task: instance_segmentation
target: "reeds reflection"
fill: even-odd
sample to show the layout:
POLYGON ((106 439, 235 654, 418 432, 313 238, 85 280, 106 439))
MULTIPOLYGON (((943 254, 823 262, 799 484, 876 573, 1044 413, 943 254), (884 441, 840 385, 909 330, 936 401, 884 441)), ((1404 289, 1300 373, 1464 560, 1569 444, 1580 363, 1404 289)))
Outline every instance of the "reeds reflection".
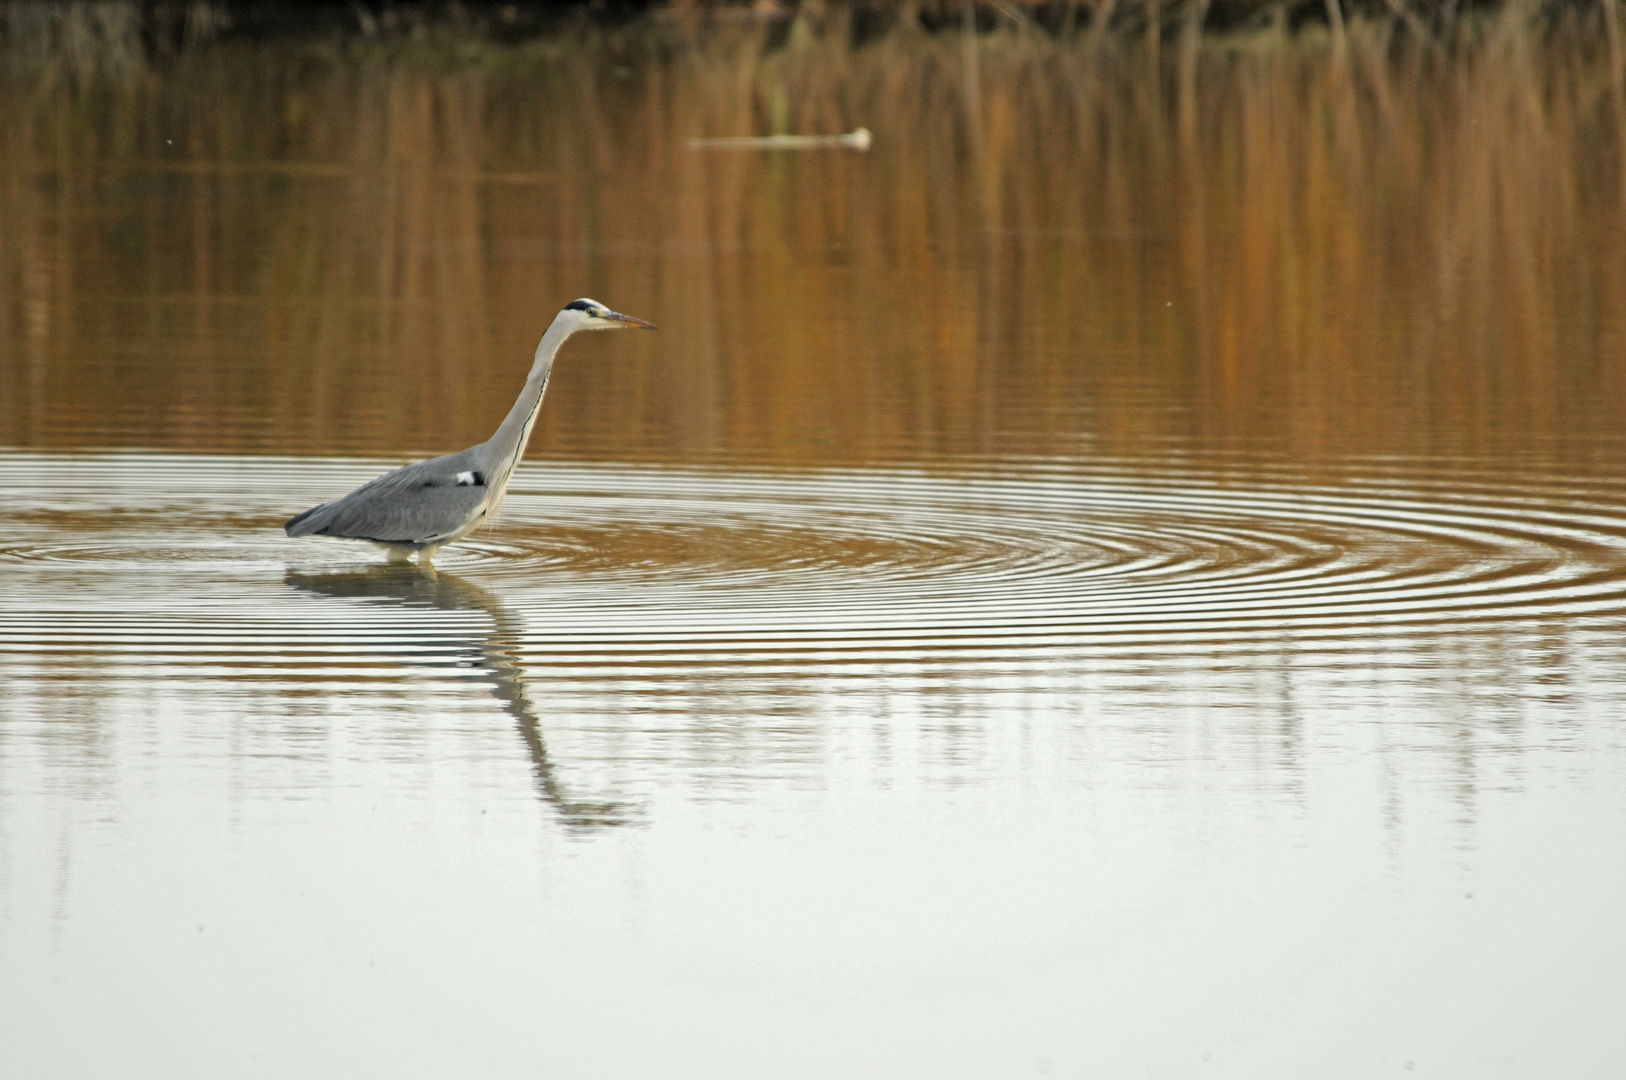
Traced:
MULTIPOLYGON (((628 823, 631 808, 613 801, 586 801, 573 798, 560 781, 544 740, 541 712, 531 698, 523 669, 513 650, 524 627, 494 593, 454 575, 410 564, 387 563, 362 570, 310 573, 290 569, 285 578, 287 584, 301 591, 344 600, 380 601, 401 607, 484 612, 492 621, 491 633, 479 637, 415 641, 412 656, 420 664, 425 656, 458 658, 460 663, 483 672, 494 696, 513 720, 529 754, 538 796, 556 811, 564 828, 581 834, 628 823)), ((366 641, 365 629, 358 626, 357 640, 366 641)))
POLYGON ((562 364, 533 455, 834 462, 983 454, 1165 454, 1171 449, 1263 450, 1315 461, 1358 455, 1553 452, 1580 459, 1613 442, 1626 398, 1626 195, 1619 84, 1598 28, 1576 15, 1538 34, 1513 6, 1444 44, 1397 32, 1398 22, 1352 22, 1339 38, 1281 32, 1169 39, 1156 54, 1112 36, 929 32, 905 19, 859 44, 845 8, 776 25, 654 19, 501 47, 475 36, 198 48, 164 64, 37 70, 0 82, 0 442, 33 446, 132 445, 295 452, 436 450, 468 445, 493 429, 552 306, 585 293, 662 321, 662 338, 612 360, 586 345, 562 364), (871 153, 709 153, 688 147, 691 136, 848 132, 861 125, 877 133, 871 153))

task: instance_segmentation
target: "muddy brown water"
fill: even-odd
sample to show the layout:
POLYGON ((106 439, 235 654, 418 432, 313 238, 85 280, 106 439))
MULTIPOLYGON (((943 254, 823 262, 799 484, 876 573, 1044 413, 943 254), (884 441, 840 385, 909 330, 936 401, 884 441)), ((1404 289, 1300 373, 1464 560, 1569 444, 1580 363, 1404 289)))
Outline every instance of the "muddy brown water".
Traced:
POLYGON ((1345 49, 1269 38, 1143 54, 1020 36, 782 34, 662 21, 528 46, 217 46, 168 63, 39 61, 5 83, 0 210, 0 1072, 15 1076, 1609 1076, 1626 1054, 1626 442, 1626 195, 1618 94, 1595 50, 1488 49, 1447 76, 1353 30, 1345 49), (281 520, 401 462, 483 440, 508 407, 553 310, 583 294, 662 325, 658 335, 591 335, 568 343, 499 524, 441 553, 437 572, 388 566, 367 547, 282 537, 281 520), (846 131, 872 128, 871 151, 691 149, 689 137, 846 131))

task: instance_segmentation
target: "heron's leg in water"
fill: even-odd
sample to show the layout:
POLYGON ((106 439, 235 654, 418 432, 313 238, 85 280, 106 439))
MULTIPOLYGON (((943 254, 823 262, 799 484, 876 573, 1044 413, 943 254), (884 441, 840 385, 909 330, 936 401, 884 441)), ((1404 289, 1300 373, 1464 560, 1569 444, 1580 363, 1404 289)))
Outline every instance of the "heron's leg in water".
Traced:
POLYGON ((387 561, 391 563, 404 562, 409 561, 413 551, 411 547, 391 545, 387 547, 387 561))
POLYGON ((431 566, 433 558, 440 545, 428 544, 419 550, 418 559, 421 566, 431 566))

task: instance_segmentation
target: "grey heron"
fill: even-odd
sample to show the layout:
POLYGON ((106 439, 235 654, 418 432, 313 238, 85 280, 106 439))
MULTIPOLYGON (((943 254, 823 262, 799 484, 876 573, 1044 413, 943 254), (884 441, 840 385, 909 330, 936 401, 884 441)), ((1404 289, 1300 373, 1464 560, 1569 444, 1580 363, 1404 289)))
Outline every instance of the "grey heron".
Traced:
POLYGON ((494 435, 485 442, 456 453, 405 466, 374 479, 341 498, 314 507, 289 520, 284 527, 288 537, 318 535, 371 541, 388 548, 392 559, 407 559, 414 551, 426 565, 440 547, 460 539, 496 513, 534 425, 558 349, 576 331, 633 328, 656 329, 653 323, 614 312, 596 301, 583 298, 563 307, 542 337, 532 367, 520 395, 494 435))

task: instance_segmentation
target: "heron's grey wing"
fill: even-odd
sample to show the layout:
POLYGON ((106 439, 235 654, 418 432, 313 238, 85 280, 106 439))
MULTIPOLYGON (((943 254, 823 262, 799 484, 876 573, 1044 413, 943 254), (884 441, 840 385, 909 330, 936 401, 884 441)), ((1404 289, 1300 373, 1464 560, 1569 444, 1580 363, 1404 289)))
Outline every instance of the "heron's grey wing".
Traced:
POLYGON ((342 498, 316 507, 290 520, 284 528, 289 536, 321 535, 371 540, 387 544, 421 545, 438 543, 462 530, 484 512, 490 494, 481 471, 458 468, 468 464, 467 452, 404 467, 379 477, 342 498))

